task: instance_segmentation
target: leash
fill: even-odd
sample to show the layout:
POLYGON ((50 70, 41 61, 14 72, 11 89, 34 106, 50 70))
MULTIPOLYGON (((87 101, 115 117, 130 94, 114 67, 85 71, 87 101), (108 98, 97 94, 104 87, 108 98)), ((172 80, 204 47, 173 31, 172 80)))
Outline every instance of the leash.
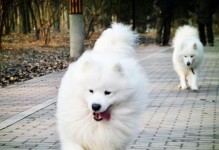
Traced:
POLYGON ((195 74, 194 70, 193 69, 192 67, 191 69, 192 73, 195 74))

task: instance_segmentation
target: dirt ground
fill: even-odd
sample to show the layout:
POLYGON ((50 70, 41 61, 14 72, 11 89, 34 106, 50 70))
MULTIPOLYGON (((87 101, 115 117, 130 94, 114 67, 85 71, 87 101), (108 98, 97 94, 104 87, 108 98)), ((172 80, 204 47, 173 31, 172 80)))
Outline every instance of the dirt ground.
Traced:
MULTIPOLYGON (((4 35, 2 39, 2 50, 0 50, 0 88, 13 84, 21 82, 40 76, 67 68, 69 64, 75 59, 70 57, 70 45, 69 41, 70 41, 68 33, 52 33, 50 42, 48 46, 43 45, 43 40, 36 40, 34 33, 30 34, 16 34, 4 35)), ((85 39, 85 49, 92 49, 96 40, 100 35, 102 33, 94 33, 90 39, 85 39)), ((150 37, 146 37, 142 34, 140 37, 140 44, 154 43, 154 39, 150 37)))

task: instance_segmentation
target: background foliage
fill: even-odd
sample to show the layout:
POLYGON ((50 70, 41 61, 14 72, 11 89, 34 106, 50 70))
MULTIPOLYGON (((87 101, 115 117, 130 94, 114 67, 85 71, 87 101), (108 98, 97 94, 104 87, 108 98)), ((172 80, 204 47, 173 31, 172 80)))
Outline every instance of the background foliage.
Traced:
MULTIPOLYGON (((0 49, 2 46, 2 36, 13 33, 22 33, 24 34, 35 33, 35 37, 37 40, 41 40, 44 45, 48 45, 50 41, 50 32, 68 32, 69 25, 68 24, 68 1, 58 0, 0 0, 0 49)), ((153 4, 153 0, 89 0, 83 0, 83 10, 85 26, 85 37, 88 38, 96 31, 103 29, 109 26, 112 21, 117 21, 129 24, 135 23, 134 24, 136 28, 139 32, 145 32, 149 27, 154 29, 156 22, 156 18, 152 4, 153 4)), ((174 12, 174 26, 176 27, 182 24, 195 24, 195 18, 193 2, 195 0, 176 0, 176 6, 174 12)), ((219 19, 219 12, 217 9, 217 14, 215 15, 214 24, 215 28, 218 29, 219 19)))

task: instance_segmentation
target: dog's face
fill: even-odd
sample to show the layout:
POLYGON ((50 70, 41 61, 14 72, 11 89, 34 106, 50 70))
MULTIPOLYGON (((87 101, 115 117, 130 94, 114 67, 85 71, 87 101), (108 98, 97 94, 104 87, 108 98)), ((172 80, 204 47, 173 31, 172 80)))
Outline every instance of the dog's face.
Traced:
POLYGON ((183 61, 185 65, 185 66, 189 67, 192 66, 193 63, 195 59, 195 55, 191 54, 187 54, 189 55, 184 55, 183 57, 183 61))
POLYGON ((187 45, 183 47, 181 54, 182 59, 185 66, 189 68, 194 67, 195 62, 196 64, 197 54, 197 47, 195 43, 191 45, 187 45))
POLYGON ((88 109, 93 113, 95 121, 99 121, 104 120, 109 121, 111 116, 111 112, 113 108, 114 107, 118 104, 123 102, 131 93, 129 87, 129 83, 127 79, 126 81, 126 77, 123 69, 121 65, 120 64, 116 64, 107 66, 106 65, 98 64, 93 61, 90 61, 85 64, 83 71, 84 69, 84 80, 83 87, 85 91, 85 98, 84 98, 88 106, 88 109))

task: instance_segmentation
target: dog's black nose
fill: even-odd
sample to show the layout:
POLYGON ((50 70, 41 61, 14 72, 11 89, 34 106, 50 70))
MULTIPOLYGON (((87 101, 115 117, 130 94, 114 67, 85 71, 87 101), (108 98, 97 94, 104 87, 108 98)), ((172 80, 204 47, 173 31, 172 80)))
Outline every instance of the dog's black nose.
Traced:
POLYGON ((99 111, 101 107, 101 105, 99 104, 94 103, 93 105, 92 103, 92 107, 93 111, 99 111))
POLYGON ((190 66, 191 63, 189 62, 187 62, 187 66, 190 66))

